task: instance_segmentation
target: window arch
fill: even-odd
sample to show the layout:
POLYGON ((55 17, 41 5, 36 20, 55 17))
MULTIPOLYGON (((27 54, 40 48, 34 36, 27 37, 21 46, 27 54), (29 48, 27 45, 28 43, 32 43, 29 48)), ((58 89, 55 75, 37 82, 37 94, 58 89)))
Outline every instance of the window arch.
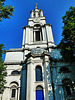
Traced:
POLYGON ((16 70, 15 70, 11 72, 11 75, 16 75, 20 74, 20 72, 16 70))
POLYGON ((36 81, 42 81, 42 67, 40 66, 36 66, 36 81))
POLYGON ((60 70, 61 73, 66 73, 70 72, 68 68, 64 67, 60 68, 60 70))
POLYGON ((11 87, 13 85, 19 86, 19 84, 15 81, 14 81, 10 83, 11 87))
POLYGON ((62 80, 62 83, 67 85, 68 84, 72 84, 72 81, 68 78, 66 78, 62 80))
POLYGON ((72 86, 72 81, 69 79, 67 78, 63 80, 62 79, 64 93, 65 97, 70 96, 71 95, 71 91, 73 87, 72 86))
POLYGON ((43 87, 41 86, 37 86, 36 89, 36 100, 44 100, 43 87))

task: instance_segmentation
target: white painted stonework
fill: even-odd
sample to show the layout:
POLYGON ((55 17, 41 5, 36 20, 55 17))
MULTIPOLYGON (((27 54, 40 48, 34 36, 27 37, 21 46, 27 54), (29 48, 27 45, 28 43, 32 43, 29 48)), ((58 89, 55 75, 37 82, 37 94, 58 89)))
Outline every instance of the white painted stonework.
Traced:
POLYGON ((52 50, 50 48, 48 52, 48 48, 55 45, 54 44, 54 43, 52 31, 52 25, 46 23, 46 19, 43 15, 43 11, 38 9, 37 6, 36 6, 34 10, 31 11, 31 18, 28 19, 28 25, 23 27, 23 37, 22 48, 18 49, 13 49, 7 50, 6 56, 5 59, 5 66, 7 66, 7 75, 6 80, 7 82, 5 86, 7 86, 6 87, 2 96, 2 100, 36 100, 36 88, 37 86, 41 86, 43 89, 43 95, 44 100, 51 100, 49 99, 53 100, 52 89, 51 81, 47 78, 50 77, 50 74, 47 75, 47 73, 48 69, 47 69, 50 65, 49 66, 50 60, 49 62, 50 53, 48 53, 52 50), (42 69, 42 76, 43 80, 41 81, 36 81, 36 66, 40 65, 42 69), (51 90, 51 94, 49 93, 51 90), (38 36, 37 34, 38 31, 38 36), (12 93, 13 91, 13 95, 12 93))

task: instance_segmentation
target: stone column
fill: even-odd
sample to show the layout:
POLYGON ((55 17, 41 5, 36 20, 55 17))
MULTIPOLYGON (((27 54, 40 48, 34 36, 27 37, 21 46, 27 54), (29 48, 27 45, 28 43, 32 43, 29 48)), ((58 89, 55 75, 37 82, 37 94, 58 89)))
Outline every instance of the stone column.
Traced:
POLYGON ((34 72, 34 66, 32 62, 32 57, 28 59, 27 62, 27 94, 26 92, 27 96, 26 94, 26 100, 35 100, 35 95, 34 86, 34 81, 35 79, 34 75, 35 77, 34 72))
POLYGON ((25 29, 23 29, 23 36, 22 47, 23 49, 25 46, 25 29))
POLYGON ((52 32, 51 25, 49 24, 45 24, 45 29, 47 37, 46 37, 48 42, 48 46, 54 45, 54 41, 52 32))
POLYGON ((42 30, 43 41, 47 41, 46 40, 45 28, 43 27, 41 28, 42 30))
POLYGON ((46 55, 44 52, 44 63, 43 61, 44 67, 44 80, 45 88, 46 100, 53 100, 53 93, 52 88, 51 75, 50 70, 49 57, 50 55, 46 53, 46 55))

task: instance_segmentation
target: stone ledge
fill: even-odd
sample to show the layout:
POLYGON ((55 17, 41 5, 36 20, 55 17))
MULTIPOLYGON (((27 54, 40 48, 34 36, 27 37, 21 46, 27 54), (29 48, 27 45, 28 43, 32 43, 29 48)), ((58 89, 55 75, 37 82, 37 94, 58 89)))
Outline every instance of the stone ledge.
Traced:
POLYGON ((25 50, 21 48, 17 49, 11 49, 5 51, 7 52, 23 52, 25 50))
POLYGON ((4 62, 4 65, 20 65, 22 61, 17 61, 19 62, 4 62))

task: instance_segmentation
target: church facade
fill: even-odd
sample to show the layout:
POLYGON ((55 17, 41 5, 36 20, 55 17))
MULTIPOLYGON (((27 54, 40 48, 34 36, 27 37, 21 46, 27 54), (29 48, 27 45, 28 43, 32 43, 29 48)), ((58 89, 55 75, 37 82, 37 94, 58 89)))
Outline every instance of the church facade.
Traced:
POLYGON ((75 76, 74 70, 75 68, 73 64, 70 66, 69 64, 59 61, 59 58, 60 60, 61 56, 58 57, 57 55, 61 55, 59 53, 58 51, 54 51, 51 47, 55 46, 52 32, 52 25, 46 23, 46 19, 43 15, 43 11, 41 9, 39 10, 36 5, 35 9, 31 11, 31 16, 28 20, 28 25, 23 27, 23 37, 22 48, 18 49, 13 49, 7 50, 7 51, 4 64, 7 66, 7 75, 6 80, 7 82, 5 86, 6 87, 1 98, 3 99, 1 100, 75 100, 75 80, 74 76, 75 76), (55 60, 52 61, 52 57, 54 60, 56 57, 58 58, 58 62, 55 60))

